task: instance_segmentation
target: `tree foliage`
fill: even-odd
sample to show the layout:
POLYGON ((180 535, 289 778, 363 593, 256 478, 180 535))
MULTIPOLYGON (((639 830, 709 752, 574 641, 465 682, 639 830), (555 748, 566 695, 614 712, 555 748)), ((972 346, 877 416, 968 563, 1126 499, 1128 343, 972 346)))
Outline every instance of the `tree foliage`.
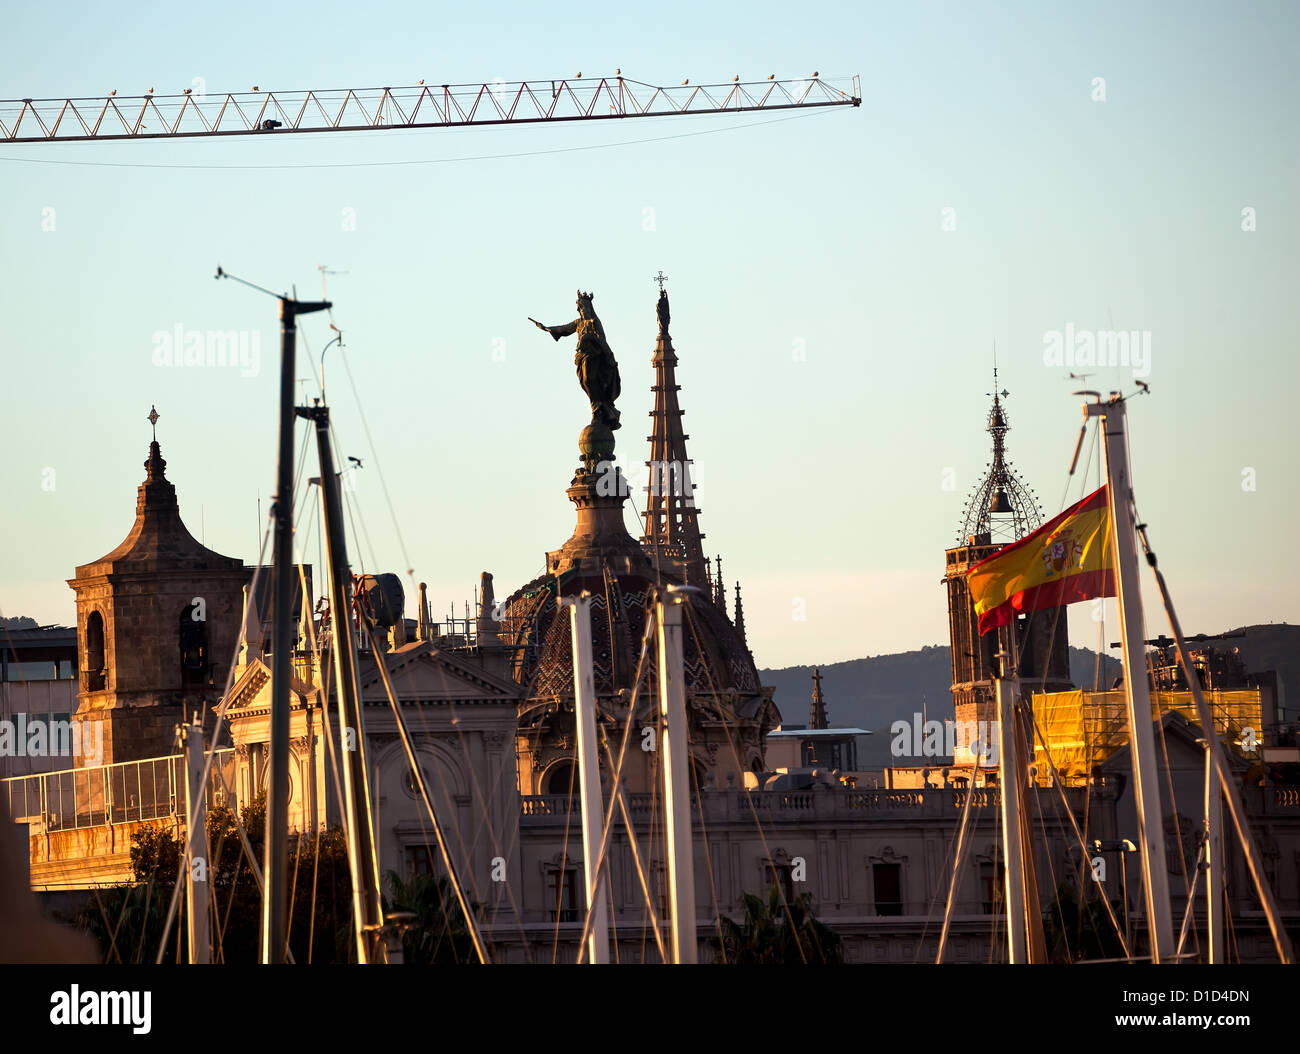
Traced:
POLYGON ((765 899, 748 893, 742 897, 743 922, 738 923, 727 917, 719 918, 721 934, 712 941, 721 961, 736 965, 837 964, 843 963, 843 947, 841 938, 815 917, 812 894, 804 893, 785 902, 778 885, 773 884, 765 899))
MULTIPOLYGON (((1055 962, 1118 958, 1123 956, 1123 947, 1100 896, 1087 897, 1081 905, 1078 892, 1069 883, 1060 883, 1057 888, 1055 898, 1046 915, 1044 934, 1050 959, 1055 962)), ((1112 906, 1116 917, 1123 926, 1124 911, 1121 903, 1115 902, 1112 906)))
MULTIPOLYGON (((156 957, 184 852, 184 844, 170 828, 152 823, 138 829, 130 850, 132 882, 96 892, 80 912, 79 921, 99 942, 106 962, 152 962, 156 957)), ((317 834, 307 833, 290 837, 288 862, 290 927, 289 947, 298 962, 345 962, 355 958, 351 926, 351 884, 345 837, 335 828, 317 834)), ((233 810, 224 803, 211 808, 206 822, 210 855, 207 868, 210 893, 210 924, 214 962, 257 962, 260 952, 262 902, 253 871, 243 847, 233 810)), ((242 809, 240 817, 260 867, 264 858, 265 798, 260 796, 242 809)), ((185 904, 183 899, 162 961, 184 961, 185 904)))
MULTIPOLYGON (((413 916, 402 935, 404 962, 419 965, 479 962, 465 918, 448 877, 419 874, 405 880, 390 870, 387 875, 391 895, 384 903, 386 916, 391 912, 406 912, 413 916)), ((482 906, 470 902, 470 908, 477 916, 482 906)))

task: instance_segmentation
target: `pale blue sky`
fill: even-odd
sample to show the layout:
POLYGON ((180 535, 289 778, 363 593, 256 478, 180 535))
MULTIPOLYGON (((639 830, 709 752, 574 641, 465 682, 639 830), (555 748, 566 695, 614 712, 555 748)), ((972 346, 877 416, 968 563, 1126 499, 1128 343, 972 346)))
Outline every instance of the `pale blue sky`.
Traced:
MULTIPOLYGON (((1297 304, 1297 9, 1291 4, 888 5, 675 5, 565 13, 519 4, 494 4, 490 23, 426 5, 135 5, 130 10, 55 3, 10 12, 0 97, 178 92, 201 76, 209 92, 475 81, 614 72, 654 83, 861 73, 864 105, 772 124, 755 115, 540 127, 235 140, 0 147, 0 309, 5 320, 0 609, 69 623, 73 567, 111 550, 128 531, 148 444, 150 403, 188 525, 219 551, 253 560, 257 493, 273 489, 277 326, 273 301, 210 277, 218 263, 261 284, 317 294, 321 263, 336 271, 329 290, 417 578, 428 581, 436 610, 469 597, 481 569, 494 571, 499 595, 532 578, 574 525, 566 495, 586 403, 573 378, 571 341, 556 345, 524 320, 568 321, 575 287, 591 288, 623 374, 621 462, 641 463, 650 401, 656 271, 666 271, 706 545, 743 584, 750 640, 760 665, 826 662, 947 641, 941 551, 953 542, 963 497, 988 458, 984 418, 995 341, 1013 422, 1009 451, 1050 512, 1060 509, 1079 410, 1064 369, 1044 365, 1044 333, 1065 329, 1150 331, 1152 395, 1131 406, 1138 501, 1191 632, 1300 616, 1297 588, 1297 304), (184 329, 259 331, 261 372, 154 366, 154 333, 184 329), (598 149, 423 165, 379 164, 565 149, 598 149), (376 167, 232 169, 349 162, 376 167), (1257 231, 1241 231, 1244 207, 1256 209, 1257 231)), ((347 380, 336 360, 330 382, 342 452, 366 458, 356 494, 381 570, 404 567, 347 380)), ((1090 384, 1132 389, 1131 371, 1108 369, 1090 384)), ((1075 643, 1096 643, 1085 612, 1077 612, 1075 643)), ((319 316, 303 324, 311 349, 327 336, 319 316)))

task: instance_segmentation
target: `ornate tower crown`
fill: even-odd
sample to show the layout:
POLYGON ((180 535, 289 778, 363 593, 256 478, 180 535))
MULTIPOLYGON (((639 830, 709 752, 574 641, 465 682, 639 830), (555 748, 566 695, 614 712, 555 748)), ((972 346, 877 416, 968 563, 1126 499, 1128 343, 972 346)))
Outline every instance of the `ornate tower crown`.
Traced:
POLYGON ((987 430, 993 438, 993 457, 981 481, 973 488, 963 512, 963 524, 957 539, 958 545, 973 537, 987 537, 987 544, 1009 544, 1036 529, 1042 523, 1042 513, 1035 495, 1005 456, 1005 437, 1010 428, 1002 401, 1010 395, 1009 391, 997 389, 997 366, 994 366, 994 380, 993 403, 989 413, 987 430))

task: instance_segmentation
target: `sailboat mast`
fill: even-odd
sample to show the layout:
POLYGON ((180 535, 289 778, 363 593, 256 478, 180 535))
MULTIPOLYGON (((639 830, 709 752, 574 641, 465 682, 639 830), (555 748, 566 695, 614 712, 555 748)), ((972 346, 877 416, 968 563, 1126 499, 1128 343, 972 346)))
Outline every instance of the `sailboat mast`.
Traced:
POLYGON ((1222 793, 1220 789, 1214 753, 1207 736, 1215 734, 1207 731, 1205 777, 1205 864, 1207 919, 1207 961, 1211 964, 1225 963, 1224 892, 1222 825, 1222 793))
MULTIPOLYGON (((1015 715, 1015 699, 1019 688, 1014 642, 1015 627, 1014 623, 999 628, 999 670, 995 679, 999 726, 1000 804, 1004 851, 1004 885, 1007 916, 1008 956, 1010 964, 1028 963, 1027 922, 1025 910, 1024 863, 1021 817, 1021 769, 1017 747, 1018 731, 1015 715)), ((974 794, 973 779, 970 793, 974 794)))
POLYGON ((353 901, 353 916, 359 964, 385 962, 378 869, 365 749, 365 738, 360 701, 356 646, 351 623, 352 578, 348 563, 339 486, 330 443, 328 407, 318 405, 298 412, 314 422, 318 447, 326 557, 329 567, 330 606, 336 691, 339 702, 342 766, 353 901))
POLYGON ((211 962, 209 875, 206 790, 203 780, 205 761, 203 728, 201 714, 195 713, 192 723, 182 725, 186 774, 185 795, 187 824, 188 853, 184 860, 186 870, 185 879, 188 913, 187 938, 190 964, 207 964, 211 962))
POLYGON ((691 830, 690 763, 686 717, 682 626, 682 605, 685 594, 669 587, 661 593, 657 604, 659 681, 665 828, 671 913, 673 963, 694 965, 698 960, 698 940, 696 927, 693 844, 691 830))
POLYGON ((1130 477, 1125 404, 1117 392, 1108 401, 1085 404, 1084 416, 1100 418, 1108 492, 1109 514, 1119 608, 1125 688, 1148 933, 1152 962, 1174 961, 1175 945, 1172 926, 1159 780, 1154 737, 1152 706, 1146 667, 1142 609, 1132 505, 1132 482, 1130 477))
POLYGON ((1152 568, 1173 636, 1179 662, 1196 707, 1199 723, 1206 734, 1207 748, 1218 775, 1218 790, 1222 800, 1226 801, 1248 870, 1262 906, 1280 959, 1287 964, 1294 962, 1294 952, 1277 904, 1258 845, 1250 829, 1241 796, 1228 767, 1223 746, 1216 732, 1213 714, 1202 690, 1199 677, 1192 664, 1179 619, 1173 606, 1166 581, 1146 537, 1144 525, 1140 530, 1145 555, 1152 568))
POLYGON ((596 732, 596 707, 593 670, 590 612, 591 596, 584 591, 580 597, 560 600, 570 611, 575 693, 575 716, 587 909, 593 915, 588 943, 588 963, 607 965, 610 961, 607 900, 601 879, 603 872, 597 868, 603 836, 603 812, 596 732))
POLYGON ((289 779, 290 696, 292 632, 291 594, 293 578, 293 456, 295 413, 293 393, 297 315, 330 308, 330 302, 300 302, 286 296, 279 297, 281 326, 281 359, 277 483, 274 506, 272 687, 269 727, 269 794, 267 802, 261 952, 262 963, 283 964, 286 955, 287 827, 290 788, 289 779))

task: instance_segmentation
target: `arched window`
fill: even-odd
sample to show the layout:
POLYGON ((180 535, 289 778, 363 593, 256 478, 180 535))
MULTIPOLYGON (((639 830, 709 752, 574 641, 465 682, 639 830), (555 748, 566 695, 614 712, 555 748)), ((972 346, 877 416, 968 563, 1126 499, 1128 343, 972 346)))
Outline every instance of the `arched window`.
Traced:
POLYGON ((573 761, 561 761, 551 768, 547 776, 545 793, 551 795, 569 796, 572 791, 577 791, 576 780, 576 771, 573 761))
POLYGON ((103 691, 106 686, 105 651, 105 640, 103 619, 99 611, 92 611, 88 617, 86 625, 86 655, 87 691, 103 691))
POLYGON ((181 611, 179 619, 179 637, 181 680, 182 687, 197 687, 206 684, 208 671, 207 622, 194 618, 203 610, 197 605, 187 604, 181 611))

